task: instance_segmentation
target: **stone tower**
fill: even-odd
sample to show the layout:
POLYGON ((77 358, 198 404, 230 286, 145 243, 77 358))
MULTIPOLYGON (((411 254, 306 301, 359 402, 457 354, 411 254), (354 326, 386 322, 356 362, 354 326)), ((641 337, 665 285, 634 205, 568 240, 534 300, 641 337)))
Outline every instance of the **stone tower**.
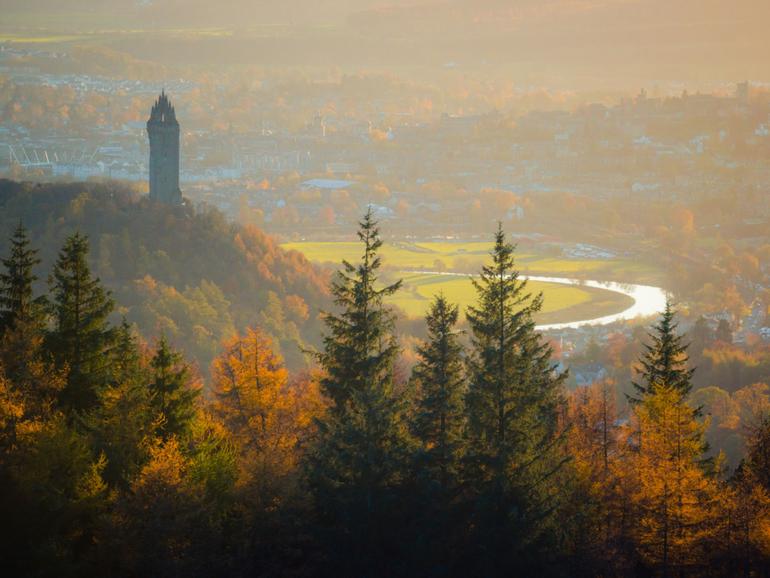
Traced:
POLYGON ((151 199, 174 205, 182 204, 182 197, 179 185, 180 150, 180 127, 175 115, 175 111, 164 91, 153 105, 147 125, 150 147, 149 174, 149 193, 151 199))

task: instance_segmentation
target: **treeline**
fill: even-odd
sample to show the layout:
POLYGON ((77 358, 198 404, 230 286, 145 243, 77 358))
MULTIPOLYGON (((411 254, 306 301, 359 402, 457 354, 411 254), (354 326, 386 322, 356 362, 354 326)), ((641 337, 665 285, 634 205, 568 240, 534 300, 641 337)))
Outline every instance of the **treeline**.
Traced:
POLYGON ((720 459, 705 459, 704 422, 699 408, 689 404, 693 373, 670 305, 645 344, 627 416, 619 416, 613 385, 604 383, 570 393, 532 319, 543 303, 517 274, 513 247, 498 229, 490 261, 476 280, 477 303, 467 311, 470 339, 467 347, 457 328, 459 309, 442 297, 436 298, 427 317, 427 333, 411 376, 400 375, 394 315, 383 300, 401 286, 380 283, 379 232, 369 213, 360 225, 362 256, 358 263, 345 262, 330 285, 336 307, 324 317, 325 330, 315 372, 290 377, 271 339, 258 327, 227 338, 212 364, 207 388, 163 337, 150 347, 139 340, 127 323, 111 325, 112 298, 88 267, 88 240, 78 232, 66 239, 55 262, 46 295, 34 291, 39 259, 20 225, 0 274, 0 505, 3 516, 0 558, 12 575, 39 576, 397 576, 764 576, 770 572, 770 423, 766 416, 748 436, 746 456, 735 474, 725 480, 720 459))
MULTIPOLYGON (((151 202, 143 194, 117 183, 31 184, 0 180, 0 231, 12 231, 22 219, 39 251, 43 269, 51 269, 57 257, 56 250, 75 228, 89 237, 91 246, 90 265, 106 287, 113 291, 117 304, 116 321, 123 315, 148 338, 163 333, 206 373, 223 340, 251 325, 260 325, 272 338, 292 369, 304 368, 309 362, 302 350, 319 344, 321 325, 315 312, 328 303, 328 274, 310 264, 300 253, 283 251, 271 237, 255 227, 231 224, 216 209, 167 206, 151 202)), ((0 255, 6 251, 5 238, 0 239, 0 255)), ((37 283, 36 289, 44 291, 44 283, 37 283)))
MULTIPOLYGON (((726 466, 732 471, 738 467, 746 452, 747 432, 752 430, 765 414, 770 413, 770 344, 751 333, 742 343, 733 343, 733 331, 728 321, 723 319, 716 323, 699 316, 693 324, 690 309, 690 328, 687 335, 689 364, 697 369, 692 380, 693 389, 690 399, 691 404, 702 409, 703 416, 709 416, 706 439, 709 445, 708 456, 715 457, 721 451, 724 455, 726 466)), ((625 412, 624 396, 632 391, 631 385, 645 341, 645 327, 636 325, 627 336, 623 332, 610 333, 603 343, 592 339, 584 351, 570 356, 571 367, 576 374, 582 366, 597 364, 606 374, 605 380, 613 382, 621 398, 620 411, 625 412)))

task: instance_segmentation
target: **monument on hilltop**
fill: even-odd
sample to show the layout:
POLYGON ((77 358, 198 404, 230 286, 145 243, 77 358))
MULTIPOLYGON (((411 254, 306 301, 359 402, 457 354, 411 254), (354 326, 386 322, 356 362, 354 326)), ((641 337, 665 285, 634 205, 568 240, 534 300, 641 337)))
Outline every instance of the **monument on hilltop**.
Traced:
POLYGON ((153 106, 147 124, 150 147, 149 172, 149 195, 151 199, 173 205, 182 205, 182 196, 179 184, 180 156, 180 127, 175 115, 175 111, 168 98, 163 91, 153 106))

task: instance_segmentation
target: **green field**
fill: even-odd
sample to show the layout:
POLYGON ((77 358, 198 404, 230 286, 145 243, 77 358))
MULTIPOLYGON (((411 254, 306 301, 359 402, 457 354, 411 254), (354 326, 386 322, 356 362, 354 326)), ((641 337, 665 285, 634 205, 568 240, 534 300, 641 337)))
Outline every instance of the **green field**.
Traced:
MULTIPOLYGON (((632 305, 632 300, 624 295, 606 290, 535 281, 530 281, 527 288, 533 295, 542 291, 544 295, 543 309, 537 319, 538 323, 554 323, 598 317, 618 312, 632 305)), ((463 311, 469 306, 475 304, 476 292, 469 277, 460 277, 447 275, 412 273, 405 271, 398 275, 404 282, 403 288, 388 301, 402 310, 410 317, 420 317, 424 315, 434 295, 442 293, 452 302, 458 304, 463 311)))
POLYGON ((89 36, 74 34, 22 34, 0 33, 0 43, 40 44, 59 44, 85 40, 89 36))
MULTIPOLYGON (((481 266, 488 261, 489 252, 492 246, 490 242, 456 242, 446 241, 411 243, 403 242, 385 243, 381 250, 384 266, 393 270, 454 271, 472 273, 478 272, 481 266)), ((660 273, 653 267, 637 261, 623 258, 600 260, 564 258, 518 251, 515 255, 517 264, 521 271, 533 275, 575 277, 633 283, 654 284, 659 281, 660 273)), ((354 261, 359 258, 360 244, 356 242, 294 242, 282 244, 283 248, 296 250, 304 254, 311 261, 336 265, 343 259, 354 261)))
MULTIPOLYGON (((434 269, 439 260, 447 270, 454 270, 468 265, 481 264, 486 261, 492 245, 487 242, 453 243, 449 242, 431 242, 427 243, 385 243, 381 250, 384 266, 393 268, 434 269)), ((357 242, 299 242, 283 244, 282 248, 296 250, 304 254, 310 261, 336 264, 342 259, 353 261, 359 257, 361 245, 357 242)), ((516 255, 520 260, 531 256, 526 255, 516 255)))
MULTIPOLYGON (((459 243, 455 242, 427 242, 423 243, 385 243, 380 251, 388 277, 404 279, 403 288, 388 301, 402 310, 410 317, 420 317, 425 313, 433 296, 441 292, 451 301, 460 305, 463 310, 475 302, 475 291, 469 277, 441 274, 443 272, 477 272, 488 259, 491 244, 486 242, 459 243)), ((633 301, 624 295, 606 290, 552 283, 530 282, 529 288, 533 294, 543 291, 544 307, 537 319, 538 323, 555 323, 594 318, 619 312, 631 305, 633 301)), ((616 274, 625 279, 630 275, 651 274, 651 270, 631 261, 615 260, 576 260, 517 253, 517 263, 524 273, 552 276, 611 278, 616 274)), ((311 261, 336 266, 343 259, 354 262, 359 258, 360 244, 355 242, 300 242, 283 244, 282 248, 300 251, 311 261)))

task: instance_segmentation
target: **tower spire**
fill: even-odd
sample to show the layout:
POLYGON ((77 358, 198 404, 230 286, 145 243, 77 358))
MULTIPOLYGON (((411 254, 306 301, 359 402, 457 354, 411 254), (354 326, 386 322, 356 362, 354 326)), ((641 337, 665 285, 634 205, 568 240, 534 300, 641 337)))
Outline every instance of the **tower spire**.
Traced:
POLYGON ((153 104, 147 124, 147 128, 150 144, 149 174, 150 198, 173 205, 181 204, 182 198, 179 185, 180 145, 180 128, 175 114, 175 110, 163 88, 160 95, 153 104))

